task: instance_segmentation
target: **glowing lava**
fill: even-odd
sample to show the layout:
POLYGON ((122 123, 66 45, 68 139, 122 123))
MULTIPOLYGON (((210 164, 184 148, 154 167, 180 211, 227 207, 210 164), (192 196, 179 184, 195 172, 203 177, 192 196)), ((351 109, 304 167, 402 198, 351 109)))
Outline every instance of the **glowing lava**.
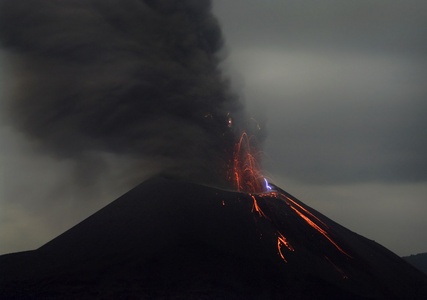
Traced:
MULTIPOLYGON (((249 137, 244 131, 239 140, 236 144, 234 148, 229 179, 233 181, 235 187, 238 191, 249 193, 253 201, 253 205, 251 211, 259 217, 270 221, 276 230, 278 255, 287 263, 283 250, 284 248, 292 252, 295 251, 292 245, 279 229, 280 226, 265 212, 262 209, 258 203, 257 198, 267 199, 269 197, 275 198, 281 200, 287 205, 303 220, 331 243, 336 249, 347 257, 351 258, 353 257, 343 250, 332 238, 328 232, 330 230, 328 226, 318 218, 294 200, 283 193, 277 191, 271 186, 266 178, 262 174, 259 163, 261 156, 261 152, 254 137, 249 137)), ((343 272, 327 258, 327 259, 341 274, 343 272)), ((228 124, 231 125, 231 118, 228 124)))
POLYGON ((251 212, 253 213, 256 212, 258 213, 259 217, 262 217, 268 220, 270 220, 270 219, 262 210, 259 206, 255 196, 253 195, 251 195, 251 196, 253 200, 253 204, 251 212))
POLYGON ((233 159, 231 169, 231 178, 234 183, 236 189, 239 191, 251 193, 261 193, 265 191, 265 183, 263 175, 261 173, 259 163, 261 156, 261 152, 253 136, 249 137, 245 131, 241 136, 239 141, 235 145, 233 153, 233 159))
POLYGON ((284 256, 281 249, 283 245, 287 247, 289 251, 294 251, 293 247, 290 244, 284 236, 278 231, 277 232, 278 238, 277 245, 279 253, 279 254, 284 261, 287 262, 287 261, 284 256))
MULTIPOLYGON (((247 133, 244 131, 239 140, 234 147, 231 174, 230 178, 238 191, 249 193, 253 200, 252 213, 256 213, 261 218, 268 220, 274 224, 268 215, 262 210, 257 201, 255 194, 258 196, 267 195, 273 192, 273 188, 269 184, 267 179, 262 174, 259 164, 261 153, 254 137, 248 137, 247 133)), ((292 246, 281 232, 277 229, 277 246, 280 257, 286 262, 287 262, 282 251, 282 246, 286 246, 289 251, 294 251, 292 246)))

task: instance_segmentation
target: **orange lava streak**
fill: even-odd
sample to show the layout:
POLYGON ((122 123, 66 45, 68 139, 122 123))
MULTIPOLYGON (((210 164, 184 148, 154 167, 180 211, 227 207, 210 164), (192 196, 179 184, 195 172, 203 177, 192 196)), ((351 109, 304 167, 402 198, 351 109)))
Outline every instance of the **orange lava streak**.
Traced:
POLYGON ((278 231, 277 232, 278 238, 277 245, 279 254, 284 261, 287 262, 287 261, 284 256, 281 249, 282 245, 285 245, 290 251, 294 251, 293 247, 290 244, 282 234, 278 231))
POLYGON ((253 214, 255 210, 259 215, 261 217, 263 217, 267 219, 267 220, 271 220, 270 219, 262 210, 259 206, 255 197, 256 196, 251 195, 251 196, 253 200, 253 205, 251 211, 253 214))
POLYGON ((306 216, 299 211, 294 207, 291 204, 290 206, 293 210, 311 226, 328 239, 340 252, 349 257, 352 258, 352 257, 343 250, 331 239, 326 231, 322 229, 312 221, 306 216))
POLYGON ((288 197, 283 194, 280 195, 286 198, 286 199, 290 201, 295 205, 299 207, 301 209, 306 213, 317 220, 318 221, 327 228, 330 228, 327 225, 318 218, 311 213, 303 207, 288 197))
POLYGON ((260 160, 261 153, 259 150, 257 145, 253 141, 254 137, 249 137, 245 131, 241 136, 239 142, 235 146, 233 153, 232 169, 231 174, 232 174, 230 179, 233 181, 235 186, 238 191, 244 191, 252 193, 260 193, 264 191, 263 178, 258 161, 260 160))
MULTIPOLYGON (((294 251, 293 247, 291 245, 283 235, 280 231, 277 231, 277 244, 278 252, 281 258, 286 262, 287 262, 282 251, 282 245, 286 246, 290 251, 294 251)), ((251 211, 252 213, 257 212, 259 216, 264 218, 270 221, 271 223, 271 220, 262 210, 259 206, 257 202, 256 197, 253 195, 249 195, 252 197, 253 201, 253 205, 251 211)))
MULTIPOLYGON (((278 252, 281 258, 286 262, 287 262, 282 251, 282 245, 286 246, 287 247, 289 251, 294 251, 293 247, 291 245, 280 231, 277 231, 277 244, 278 252)), ((271 220, 262 210, 259 206, 257 202, 255 195, 251 195, 253 202, 252 210, 251 211, 252 213, 257 212, 259 216, 271 221, 271 220)))
POLYGON ((349 254, 345 252, 342 248, 337 245, 328 234, 327 231, 321 228, 308 217, 309 216, 310 216, 316 220, 326 228, 329 229, 329 227, 323 222, 318 218, 311 213, 306 209, 284 194, 275 192, 271 192, 267 194, 266 195, 274 197, 280 199, 284 200, 286 204, 290 207, 303 219, 312 227, 320 233, 325 237, 342 253, 348 257, 353 258, 349 254), (297 209, 300 209, 305 213, 308 215, 304 215, 300 210, 297 209))

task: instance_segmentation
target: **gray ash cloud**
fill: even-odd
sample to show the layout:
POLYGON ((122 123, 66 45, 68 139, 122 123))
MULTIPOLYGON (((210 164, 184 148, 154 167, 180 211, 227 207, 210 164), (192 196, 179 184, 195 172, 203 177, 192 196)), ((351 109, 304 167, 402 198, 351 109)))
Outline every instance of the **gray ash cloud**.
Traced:
POLYGON ((211 182, 223 177, 234 139, 231 129, 227 127, 228 112, 237 117, 243 115, 242 105, 231 91, 218 66, 220 59, 218 54, 223 44, 220 27, 211 12, 211 3, 207 0, 119 0, 63 0, 59 1, 39 0, 0 0, 0 43, 8 53, 7 60, 14 70, 16 87, 12 97, 2 102, 2 110, 11 123, 51 155, 81 162, 98 161, 100 152, 149 161, 170 174, 195 178, 199 181, 211 182))

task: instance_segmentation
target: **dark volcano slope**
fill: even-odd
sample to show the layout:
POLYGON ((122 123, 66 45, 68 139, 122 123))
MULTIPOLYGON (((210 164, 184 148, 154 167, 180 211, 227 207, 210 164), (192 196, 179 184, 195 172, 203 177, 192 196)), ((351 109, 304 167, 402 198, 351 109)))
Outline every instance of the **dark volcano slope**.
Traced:
POLYGON ((154 178, 143 183, 74 227, 36 250, 0 256, 0 299, 255 299, 427 299, 427 277, 397 256, 380 245, 344 228, 282 191, 287 196, 311 213, 327 226, 327 236, 337 244, 335 245, 311 225, 284 201, 276 197, 254 195, 265 216, 253 211, 254 198, 247 194, 225 191, 209 187, 159 178, 154 178), (278 242, 279 231, 292 246, 293 252, 278 242), (284 258, 280 257, 279 248, 284 258))

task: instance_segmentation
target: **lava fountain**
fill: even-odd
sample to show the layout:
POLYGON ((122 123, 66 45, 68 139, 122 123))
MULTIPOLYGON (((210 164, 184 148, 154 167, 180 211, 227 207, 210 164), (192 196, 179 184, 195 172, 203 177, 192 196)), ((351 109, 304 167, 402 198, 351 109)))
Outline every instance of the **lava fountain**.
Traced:
POLYGON ((238 142, 235 144, 233 152, 233 160, 231 164, 231 179, 233 182, 235 187, 238 191, 252 193, 260 193, 265 192, 267 182, 261 171, 259 162, 261 158, 261 152, 254 136, 249 137, 247 133, 243 132, 238 142))

